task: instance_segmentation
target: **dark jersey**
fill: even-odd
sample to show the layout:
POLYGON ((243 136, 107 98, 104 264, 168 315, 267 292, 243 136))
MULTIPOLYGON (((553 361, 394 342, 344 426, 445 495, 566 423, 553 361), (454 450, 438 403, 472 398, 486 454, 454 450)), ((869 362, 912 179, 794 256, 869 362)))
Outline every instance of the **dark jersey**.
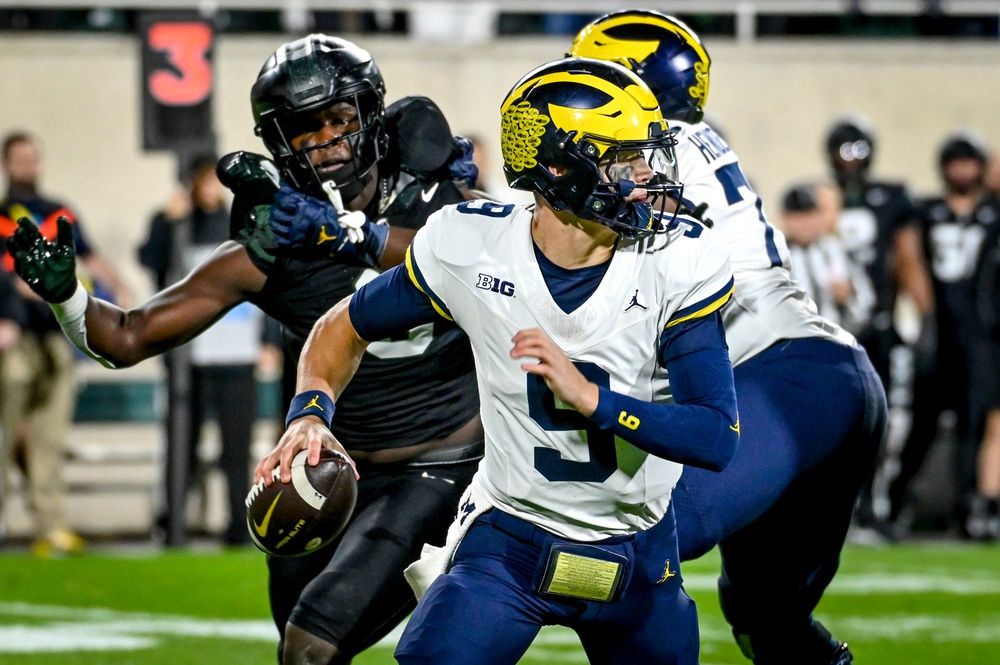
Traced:
POLYGON ((1000 224, 992 224, 987 230, 987 234, 983 242, 976 270, 976 283, 977 311, 980 323, 987 334, 995 343, 1000 344, 1000 224))
POLYGON ((1000 223, 1000 200, 991 197, 983 198, 969 215, 958 216, 942 197, 934 197, 922 201, 918 207, 918 217, 921 227, 924 248, 934 287, 939 334, 969 350, 983 332, 977 305, 977 286, 976 273, 986 240, 1000 223))
POLYGON ((913 221, 913 205, 904 187, 898 184, 884 183, 867 183, 858 196, 845 195, 844 204, 837 225, 838 233, 851 260, 864 269, 875 295, 875 317, 880 313, 892 313, 895 303, 895 288, 893 246, 895 234, 904 226, 913 221))
MULTIPOLYGON (((16 221, 24 216, 31 219, 38 227, 41 234, 48 240, 55 240, 57 233, 57 219, 64 215, 72 224, 77 255, 87 257, 92 251, 82 231, 76 215, 67 207, 60 202, 39 196, 25 197, 16 197, 9 195, 0 204, 0 270, 13 275, 14 262, 6 247, 7 240, 17 228, 16 221)), ((33 299, 24 301, 25 327, 37 333, 54 332, 60 330, 59 324, 46 303, 33 299)))
MULTIPOLYGON (((471 351, 466 337, 456 326, 444 321, 415 328, 404 338, 371 343, 353 380, 339 398, 331 429, 349 450, 369 450, 410 445, 449 435, 477 413, 479 405, 471 351)), ((305 259, 280 254, 271 263, 248 248, 251 257, 268 278, 262 291, 248 299, 283 324, 286 351, 297 358, 314 323, 327 310, 378 273, 368 268, 329 258, 305 259)), ((379 164, 380 193, 365 212, 369 218, 405 228, 421 228, 431 214, 444 206, 465 200, 443 167, 450 153, 451 133, 436 106, 420 98, 408 98, 387 108, 390 142, 403 147, 392 130, 416 124, 444 123, 447 147, 439 146, 440 160, 436 165, 423 153, 425 173, 408 166, 417 160, 395 153, 379 164), (406 114, 424 114, 406 119, 406 114)), ((409 136, 410 147, 427 148, 409 136)))

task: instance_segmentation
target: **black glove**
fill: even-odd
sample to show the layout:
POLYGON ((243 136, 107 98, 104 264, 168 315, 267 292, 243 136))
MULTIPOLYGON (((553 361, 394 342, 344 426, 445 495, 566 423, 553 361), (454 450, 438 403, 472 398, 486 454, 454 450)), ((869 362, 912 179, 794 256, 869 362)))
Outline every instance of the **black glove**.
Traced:
POLYGON ((238 151, 224 156, 217 162, 216 171, 219 181, 237 196, 255 200, 258 204, 268 202, 273 195, 281 186, 280 175, 274 163, 264 155, 242 151, 238 151))
POLYGON ((43 237, 34 223, 29 218, 19 218, 18 228, 8 242, 8 249, 14 260, 14 268, 17 273, 38 296, 50 303, 61 303, 67 301, 73 294, 77 287, 74 236, 72 226, 66 217, 62 216, 57 219, 57 236, 55 242, 49 242, 43 237))

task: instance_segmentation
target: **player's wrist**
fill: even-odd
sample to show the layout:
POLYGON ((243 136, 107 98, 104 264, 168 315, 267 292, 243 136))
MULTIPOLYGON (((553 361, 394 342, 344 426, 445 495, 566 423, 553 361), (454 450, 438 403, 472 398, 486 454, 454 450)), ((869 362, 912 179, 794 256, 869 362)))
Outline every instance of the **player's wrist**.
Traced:
POLYGON ((390 228, 388 224, 374 222, 369 220, 363 228, 365 233, 364 249, 361 255, 362 259, 373 268, 377 268, 387 245, 390 228))
POLYGON ((295 395, 292 399, 286 416, 285 423, 286 429, 294 420, 310 416, 317 417, 329 428, 335 411, 335 404, 332 398, 325 392, 318 390, 308 390, 295 395))
POLYGON ((608 430, 613 429, 616 424, 619 410, 618 405, 617 394, 609 389, 595 385, 597 396, 597 402, 593 411, 589 414, 584 414, 601 429, 608 430))

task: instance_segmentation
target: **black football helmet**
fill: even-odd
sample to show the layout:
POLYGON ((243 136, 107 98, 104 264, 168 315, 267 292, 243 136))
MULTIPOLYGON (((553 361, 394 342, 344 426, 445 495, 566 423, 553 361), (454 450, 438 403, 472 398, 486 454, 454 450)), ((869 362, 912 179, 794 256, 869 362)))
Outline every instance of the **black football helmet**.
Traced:
POLYGON ((612 62, 581 58, 567 58, 542 65, 517 82, 501 104, 501 144, 506 178, 511 187, 536 192, 556 210, 568 210, 578 217, 607 225, 629 239, 665 231, 668 196, 680 200, 674 149, 676 142, 662 116, 655 96, 642 80, 628 69, 612 62), (644 201, 629 200, 636 187, 646 192, 644 201))
POLYGON ((385 129, 384 80, 371 55, 365 50, 346 40, 321 34, 312 35, 283 44, 265 62, 250 93, 256 133, 266 145, 284 179, 297 188, 315 196, 324 197, 322 186, 324 179, 309 161, 309 153, 343 140, 348 141, 351 148, 352 163, 341 168, 325 179, 333 181, 345 202, 356 196, 374 174, 375 165, 386 155, 388 139, 385 129), (292 149, 291 140, 314 124, 313 116, 316 112, 341 102, 353 105, 357 114, 358 128, 324 143, 298 151, 292 149))
POLYGON ((596 19, 582 29, 575 37, 569 55, 609 60, 621 64, 639 75, 653 91, 666 118, 695 124, 702 119, 708 94, 711 59, 697 34, 678 19, 655 11, 645 10, 626 10, 609 13, 596 19))
POLYGON ((826 139, 826 149, 831 168, 841 186, 865 182, 874 157, 875 138, 869 122, 861 116, 851 115, 836 121, 828 131, 826 139))
POLYGON ((939 166, 942 168, 951 161, 964 158, 973 159, 985 166, 988 161, 988 150, 980 136, 970 131, 959 131, 950 135, 942 144, 939 150, 939 166))
POLYGON ((986 169, 989 157, 985 141, 974 132, 966 130, 962 130, 949 135, 939 148, 938 161, 941 176, 950 191, 959 194, 968 194, 979 189, 984 185, 986 174, 986 169), (962 159, 973 160, 978 164, 978 168, 974 171, 964 168, 956 170, 946 168, 950 163, 962 159))

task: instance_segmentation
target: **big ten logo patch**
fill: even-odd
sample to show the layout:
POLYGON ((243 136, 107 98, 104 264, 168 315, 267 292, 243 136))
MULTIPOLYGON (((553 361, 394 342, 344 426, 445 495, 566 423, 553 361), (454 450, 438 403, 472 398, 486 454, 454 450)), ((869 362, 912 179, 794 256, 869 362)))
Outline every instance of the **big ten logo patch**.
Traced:
POLYGON ((476 287, 482 289, 510 297, 514 297, 515 286, 512 282, 503 280, 491 275, 483 273, 479 273, 476 287))

